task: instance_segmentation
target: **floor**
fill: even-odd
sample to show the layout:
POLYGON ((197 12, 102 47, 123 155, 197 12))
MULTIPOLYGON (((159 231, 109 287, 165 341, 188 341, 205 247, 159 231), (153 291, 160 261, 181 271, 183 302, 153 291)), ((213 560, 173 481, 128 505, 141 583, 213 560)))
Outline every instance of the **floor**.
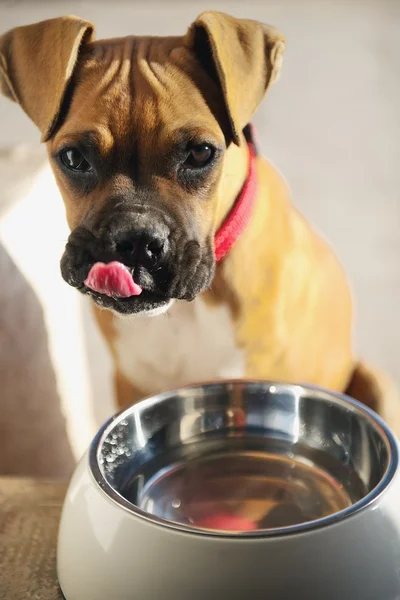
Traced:
MULTIPOLYGON (((400 383, 400 109, 400 36, 400 2, 396 0, 365 1, 289 0, 242 1, 212 1, 213 8, 275 24, 287 37, 288 43, 281 79, 255 116, 263 151, 284 173, 292 189, 295 203, 334 245, 350 276, 357 305, 355 343, 359 354, 386 368, 400 383)), ((109 358, 93 324, 88 307, 59 281, 58 258, 67 234, 61 204, 36 131, 18 108, 0 97, 0 178, 2 189, 0 205, 0 342, 0 386, 0 429, 20 438, 27 435, 23 415, 27 414, 32 427, 42 436, 39 423, 50 414, 53 438, 60 439, 64 417, 75 457, 81 456, 98 424, 112 412, 109 358)), ((202 1, 149 1, 145 3, 116 1, 5 2, 0 4, 1 29, 71 12, 96 22, 98 38, 135 33, 180 34, 205 6, 202 1)), ((0 472, 15 459, 10 443, 1 451, 0 472)), ((69 469, 68 457, 63 468, 69 469)))

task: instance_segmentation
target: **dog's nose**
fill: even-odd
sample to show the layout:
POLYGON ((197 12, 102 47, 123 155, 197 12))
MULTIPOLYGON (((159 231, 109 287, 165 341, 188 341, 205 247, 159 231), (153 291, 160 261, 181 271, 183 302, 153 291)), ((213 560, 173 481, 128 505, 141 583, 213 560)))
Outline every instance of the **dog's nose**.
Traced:
POLYGON ((168 238, 165 231, 155 231, 151 232, 144 230, 133 230, 120 235, 116 241, 116 251, 127 264, 134 262, 144 267, 149 270, 156 268, 164 258, 168 250, 168 238))

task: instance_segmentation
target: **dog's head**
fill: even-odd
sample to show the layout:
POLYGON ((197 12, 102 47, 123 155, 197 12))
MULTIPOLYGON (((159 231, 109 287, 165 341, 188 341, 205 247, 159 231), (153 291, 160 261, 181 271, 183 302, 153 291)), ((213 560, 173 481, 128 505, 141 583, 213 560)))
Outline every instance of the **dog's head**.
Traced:
POLYGON ((224 215, 229 187, 223 184, 232 174, 235 152, 243 143, 242 133, 269 85, 278 77, 284 45, 283 37, 273 28, 254 21, 236 19, 220 13, 208 12, 198 18, 183 37, 132 37, 94 42, 93 25, 76 17, 63 17, 12 30, 0 38, 0 85, 4 94, 18 102, 40 129, 64 201, 71 233, 61 263, 62 274, 68 283, 85 293, 90 293, 99 305, 127 314, 166 308, 172 299, 192 299, 210 286, 214 272, 214 233, 224 215), (101 293, 85 284, 90 269, 96 263, 115 262, 126 266, 141 295, 101 293))

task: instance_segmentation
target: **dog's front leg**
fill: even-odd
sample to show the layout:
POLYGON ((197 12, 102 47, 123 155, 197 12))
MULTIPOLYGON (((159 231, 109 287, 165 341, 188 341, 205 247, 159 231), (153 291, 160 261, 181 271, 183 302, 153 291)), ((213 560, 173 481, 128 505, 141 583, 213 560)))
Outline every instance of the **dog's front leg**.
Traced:
POLYGON ((116 402, 119 409, 124 409, 131 405, 136 403, 144 397, 144 394, 129 381, 118 368, 118 365, 115 365, 114 378, 114 382, 116 398, 116 402))
POLYGON ((123 409, 137 402, 143 398, 145 394, 128 379, 122 372, 118 365, 118 360, 115 346, 116 334, 113 322, 115 318, 111 311, 100 309, 93 303, 93 307, 94 315, 99 326, 102 334, 111 353, 114 365, 114 385, 116 402, 118 409, 123 409))

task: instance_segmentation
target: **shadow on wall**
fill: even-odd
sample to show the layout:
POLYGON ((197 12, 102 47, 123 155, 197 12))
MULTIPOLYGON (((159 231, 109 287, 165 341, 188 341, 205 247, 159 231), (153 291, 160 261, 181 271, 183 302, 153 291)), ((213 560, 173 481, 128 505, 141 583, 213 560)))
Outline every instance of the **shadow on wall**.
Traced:
POLYGON ((67 477, 74 467, 74 458, 67 438, 64 419, 60 409, 60 401, 56 386, 56 381, 48 350, 48 341, 43 316, 42 308, 36 295, 8 254, 0 243, 0 280, 2 284, 0 290, 0 474, 48 477, 67 477))

